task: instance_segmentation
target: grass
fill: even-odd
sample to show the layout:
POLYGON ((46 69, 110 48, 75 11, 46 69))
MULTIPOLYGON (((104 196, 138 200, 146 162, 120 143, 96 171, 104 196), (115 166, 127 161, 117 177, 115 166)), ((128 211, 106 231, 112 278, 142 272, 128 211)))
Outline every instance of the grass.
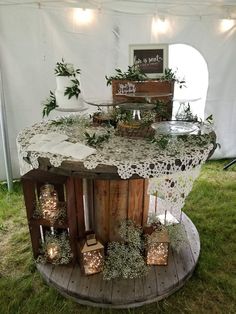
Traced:
POLYGON ((8 193, 5 184, 0 184, 0 314, 35 313, 33 314, 76 313, 82 314, 89 313, 93 314, 104 313, 132 313, 136 314, 146 313, 150 314, 157 313, 173 314, 181 313, 206 314, 204 313, 221 314, 236 313, 236 199, 236 166, 232 167, 226 171, 221 170, 227 161, 210 161, 204 166, 203 170, 186 202, 184 210, 193 221, 198 229, 201 240, 201 253, 199 262, 192 278, 185 284, 183 288, 165 300, 135 309, 127 310, 105 310, 78 305, 74 302, 63 297, 45 283, 36 270, 32 256, 27 223, 21 187, 20 183, 14 183, 14 193, 8 193))

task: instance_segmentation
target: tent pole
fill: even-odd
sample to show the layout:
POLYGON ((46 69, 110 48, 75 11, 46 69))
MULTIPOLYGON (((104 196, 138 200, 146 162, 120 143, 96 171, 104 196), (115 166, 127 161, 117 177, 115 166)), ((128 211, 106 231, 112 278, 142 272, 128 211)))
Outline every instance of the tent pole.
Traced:
POLYGON ((13 187, 13 183, 12 168, 11 161, 9 144, 7 126, 7 120, 6 116, 5 103, 3 85, 2 75, 0 70, 0 118, 0 123, 2 136, 3 148, 4 160, 5 162, 6 176, 8 188, 8 191, 12 191, 13 187))

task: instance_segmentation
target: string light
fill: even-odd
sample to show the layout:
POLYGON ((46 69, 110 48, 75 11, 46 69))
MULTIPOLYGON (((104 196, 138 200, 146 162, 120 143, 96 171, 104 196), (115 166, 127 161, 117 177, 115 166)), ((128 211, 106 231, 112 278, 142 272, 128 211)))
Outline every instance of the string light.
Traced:
POLYGON ((86 274, 92 274, 97 273, 102 271, 103 265, 103 256, 100 251, 96 250, 91 252, 86 252, 83 254, 84 268, 86 274))
POLYGON ((147 264, 150 265, 167 265, 168 257, 168 243, 157 243, 159 244, 155 244, 151 245, 148 249, 147 258, 147 264))
POLYGON ((152 32, 154 35, 158 33, 166 33, 168 30, 169 26, 169 22, 165 18, 161 18, 156 15, 154 15, 154 17, 152 19, 152 32))
POLYGON ((41 187, 39 199, 40 204, 43 218, 48 220, 52 222, 54 222, 54 221, 58 214, 59 209, 58 204, 58 196, 56 191, 55 190, 53 185, 49 184, 45 184, 45 185, 41 187))
POLYGON ((103 270, 104 256, 104 247, 100 242, 96 240, 96 238, 95 234, 90 234, 92 235, 87 235, 87 239, 83 246, 81 250, 81 255, 82 261, 81 265, 84 273, 88 275, 94 274, 102 271, 103 270), (95 243, 91 245, 88 245, 92 243, 95 243))
POLYGON ((233 19, 228 18, 226 19, 221 20, 220 29, 223 33, 224 32, 231 30, 235 25, 235 20, 233 19))
POLYGON ((84 24, 82 25, 90 24, 94 18, 94 11, 90 9, 76 8, 74 10, 74 20, 76 24, 84 24))

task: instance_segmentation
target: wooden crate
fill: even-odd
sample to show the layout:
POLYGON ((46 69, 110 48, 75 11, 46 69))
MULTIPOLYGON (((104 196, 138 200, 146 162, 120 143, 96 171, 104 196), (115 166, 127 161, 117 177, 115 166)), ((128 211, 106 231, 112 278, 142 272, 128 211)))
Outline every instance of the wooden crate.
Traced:
POLYGON ((51 225, 50 222, 44 219, 38 219, 34 217, 34 213, 36 201, 39 197, 40 187, 46 183, 53 184, 58 194, 59 202, 66 202, 67 216, 67 221, 61 224, 57 223, 53 225, 54 230, 60 232, 65 229, 68 232, 71 248, 73 255, 73 262, 77 261, 77 243, 79 239, 84 237, 85 230, 84 223, 83 194, 82 179, 53 174, 45 171, 37 170, 33 170, 22 177, 22 183, 25 203, 31 239, 34 258, 38 258, 39 254, 41 238, 40 230, 40 226, 42 226, 43 233, 49 230, 51 225))
POLYGON ((89 198, 92 199, 92 211, 90 207, 90 213, 93 213, 93 228, 99 240, 101 240, 103 244, 107 244, 108 242, 120 240, 119 233, 118 233, 120 222, 125 219, 132 219, 137 224, 141 226, 145 225, 147 223, 149 204, 149 196, 147 193, 148 180, 142 179, 134 179, 124 180, 120 179, 116 180, 105 180, 98 179, 90 181, 90 192, 89 198))
POLYGON ((136 93, 142 93, 151 94, 155 93, 166 94, 170 94, 167 96, 152 97, 152 100, 160 100, 164 102, 166 106, 166 115, 165 119, 170 120, 172 117, 173 102, 174 86, 174 81, 166 81, 154 80, 140 81, 118 80, 112 80, 112 95, 114 100, 121 101, 125 100, 129 102, 135 102, 133 101, 142 102, 146 102, 145 98, 136 97, 128 98, 124 95, 132 92, 134 86, 136 93))

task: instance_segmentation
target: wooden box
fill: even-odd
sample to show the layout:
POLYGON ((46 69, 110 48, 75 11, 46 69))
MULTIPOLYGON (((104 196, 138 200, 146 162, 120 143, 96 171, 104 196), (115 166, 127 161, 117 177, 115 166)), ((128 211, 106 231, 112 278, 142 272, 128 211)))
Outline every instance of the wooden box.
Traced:
POLYGON ((127 102, 147 102, 147 98, 149 98, 149 100, 154 101, 159 100, 164 102, 166 106, 166 117, 169 121, 172 116, 173 101, 174 87, 174 81, 166 81, 154 80, 140 81, 118 80, 112 80, 112 95, 114 100, 120 101, 127 100, 127 102), (138 94, 143 93, 146 97, 127 97, 126 94, 133 94, 137 93, 138 94), (154 94, 160 94, 156 97, 152 96, 151 100, 149 96, 154 94))
POLYGON ((82 180, 78 178, 68 177, 60 175, 52 174, 48 172, 39 170, 33 170, 22 176, 22 183, 27 216, 31 238, 33 254, 35 259, 40 255, 40 248, 42 239, 51 229, 53 226, 55 233, 68 232, 70 244, 73 255, 73 262, 75 262, 77 258, 77 238, 83 238, 85 231, 84 222, 83 199, 82 180), (37 200, 40 194, 40 188, 46 183, 53 184, 58 194, 58 198, 60 202, 66 202, 67 218, 63 223, 56 223, 52 225, 50 221, 43 218, 38 219, 34 216, 37 200))

